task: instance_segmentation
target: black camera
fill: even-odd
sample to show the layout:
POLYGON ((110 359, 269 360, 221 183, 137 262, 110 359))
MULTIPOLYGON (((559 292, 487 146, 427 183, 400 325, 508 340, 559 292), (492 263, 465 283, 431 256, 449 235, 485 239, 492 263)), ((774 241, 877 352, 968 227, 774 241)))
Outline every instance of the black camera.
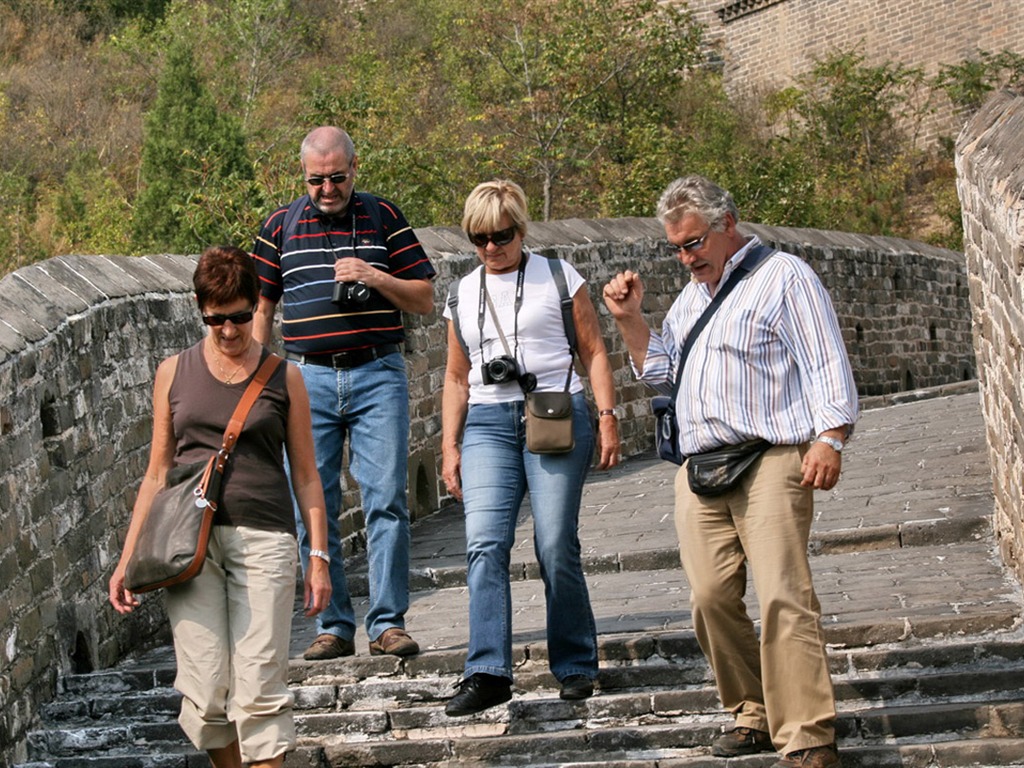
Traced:
POLYGON ((483 364, 481 368, 482 380, 485 385, 498 384, 515 381, 520 385, 524 392, 531 392, 536 388, 537 380, 535 375, 528 372, 520 374, 516 361, 510 356, 502 355, 483 364))
POLYGON ((507 355, 503 355, 494 358, 486 362, 482 365, 482 376, 483 384, 487 385, 504 383, 518 380, 519 374, 517 363, 513 358, 507 355))
POLYGON ((371 293, 367 285, 361 281, 347 282, 339 281, 335 283, 332 296, 332 302, 338 305, 350 305, 354 304, 359 305, 364 304, 369 300, 371 293))

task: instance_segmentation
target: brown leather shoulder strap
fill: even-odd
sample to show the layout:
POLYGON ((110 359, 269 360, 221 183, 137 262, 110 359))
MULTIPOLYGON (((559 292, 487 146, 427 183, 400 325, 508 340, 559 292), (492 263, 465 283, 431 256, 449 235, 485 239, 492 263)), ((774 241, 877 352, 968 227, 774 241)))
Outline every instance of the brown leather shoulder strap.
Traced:
POLYGON ((278 367, 284 360, 274 353, 270 353, 257 371, 254 377, 248 386, 232 415, 224 435, 221 453, 225 462, 228 454, 232 450, 242 430, 245 421, 251 408, 278 367))

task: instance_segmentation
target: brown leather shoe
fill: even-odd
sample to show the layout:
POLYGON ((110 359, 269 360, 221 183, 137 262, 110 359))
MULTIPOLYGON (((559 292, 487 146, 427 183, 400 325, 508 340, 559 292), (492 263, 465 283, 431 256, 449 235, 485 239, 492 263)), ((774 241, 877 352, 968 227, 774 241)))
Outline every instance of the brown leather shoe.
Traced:
POLYGON ((324 660, 355 655, 355 650, 354 642, 328 633, 318 635, 304 653, 303 658, 307 660, 324 660))
POLYGON ((767 751, 775 751, 770 736, 767 732, 746 727, 738 726, 725 733, 712 744, 711 752, 713 756, 724 757, 731 757, 749 755, 767 751))
POLYGON ((420 650, 418 645, 403 629, 396 627, 387 628, 376 640, 369 642, 369 648, 371 655, 380 655, 385 654, 403 657, 417 654, 420 650))
POLYGON ((771 768, 841 768, 841 763, 835 743, 829 745, 810 748, 787 753, 783 758, 774 764, 771 768))

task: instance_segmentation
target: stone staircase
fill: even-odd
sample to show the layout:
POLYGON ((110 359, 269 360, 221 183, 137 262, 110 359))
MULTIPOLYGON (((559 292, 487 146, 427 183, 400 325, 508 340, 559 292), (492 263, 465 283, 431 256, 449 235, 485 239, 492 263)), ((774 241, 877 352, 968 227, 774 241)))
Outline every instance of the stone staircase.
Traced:
MULTIPOLYGON (((691 629, 686 578, 679 566, 671 520, 673 466, 643 457, 587 481, 580 530, 602 659, 598 694, 584 702, 562 702, 546 664, 542 586, 532 556, 532 520, 523 519, 512 559, 516 697, 508 704, 466 719, 445 717, 443 707, 460 677, 468 630, 461 514, 452 508, 413 526, 414 591, 406 623, 425 650, 409 660, 366 655, 366 635, 357 633, 358 656, 327 662, 302 662, 300 653, 312 637, 312 625, 296 613, 290 670, 300 747, 285 760, 289 768, 321 766, 558 766, 768 768, 777 759, 773 754, 730 760, 710 757, 708 744, 728 724, 691 629)), ((947 768, 1024 766, 1024 633, 1020 586, 1001 568, 991 532, 992 497, 976 392, 866 412, 849 447, 840 488, 817 498, 811 560, 822 609, 839 709, 838 738, 845 768, 947 768)), ((209 763, 185 741, 177 725, 173 653, 161 647, 102 672, 65 677, 28 744, 28 760, 15 768, 196 768, 209 763)), ((366 593, 357 558, 351 562, 353 593, 366 593)))
MULTIPOLYGON (((463 653, 431 650, 411 660, 363 656, 329 662, 293 662, 290 672, 295 695, 300 749, 289 755, 285 766, 587 766, 700 766, 766 768, 777 758, 769 755, 729 760, 709 757, 707 746, 725 723, 707 668, 691 632, 665 632, 601 637, 600 693, 586 702, 563 702, 556 697, 557 686, 547 670, 542 646, 517 646, 516 694, 512 703, 469 718, 451 719, 442 711, 462 668, 463 653)), ((839 708, 838 735, 846 768, 896 766, 939 767, 1024 765, 1024 636, 1017 630, 968 635, 939 636, 896 644, 831 648, 831 660, 839 708)), ((45 726, 30 736, 31 761, 19 768, 194 768, 208 763, 186 743, 175 721, 179 699, 173 688, 173 659, 161 658, 161 651, 109 672, 71 676, 62 681, 62 697, 47 709, 45 726)))

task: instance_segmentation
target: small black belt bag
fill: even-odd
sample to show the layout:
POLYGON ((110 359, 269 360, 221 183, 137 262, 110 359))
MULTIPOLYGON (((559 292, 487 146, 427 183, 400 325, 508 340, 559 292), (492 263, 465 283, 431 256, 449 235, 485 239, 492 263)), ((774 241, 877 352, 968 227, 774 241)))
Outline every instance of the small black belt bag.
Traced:
MULTIPOLYGON (((651 399, 651 406, 655 419, 655 443, 660 458, 681 466, 686 460, 679 445, 679 429, 675 408, 685 363, 692 347, 697 337, 710 320, 726 297, 739 282, 751 274, 778 250, 762 244, 747 254, 734 270, 727 281, 720 286, 712 301, 693 325, 680 352, 673 389, 670 396, 656 396, 651 399)), ((691 473, 691 489, 693 484, 691 473)))
POLYGON ((708 497, 718 496, 733 490, 751 467, 773 445, 766 440, 756 439, 736 445, 728 446, 712 451, 690 456, 687 461, 687 477, 690 490, 697 495, 708 497))

